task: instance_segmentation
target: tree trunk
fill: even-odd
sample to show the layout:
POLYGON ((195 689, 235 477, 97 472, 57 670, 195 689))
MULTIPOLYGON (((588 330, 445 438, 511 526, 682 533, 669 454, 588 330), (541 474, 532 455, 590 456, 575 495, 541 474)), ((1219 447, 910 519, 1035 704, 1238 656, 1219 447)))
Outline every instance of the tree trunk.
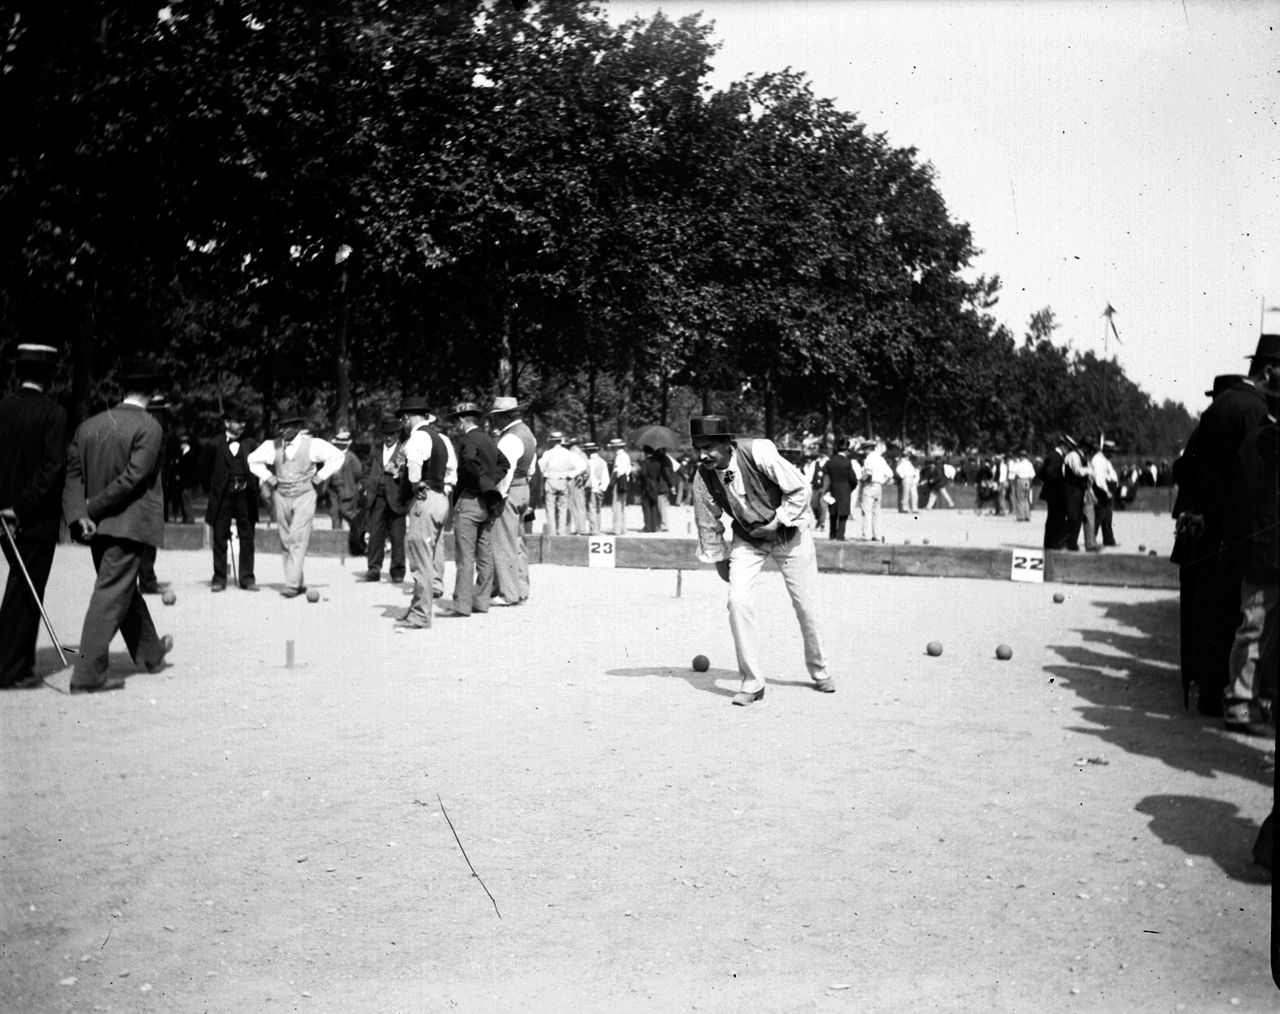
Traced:
POLYGON ((711 415, 710 389, 704 384, 701 388, 701 397, 702 415, 711 415))
POLYGON ((586 406, 587 422, 587 427, 590 438, 593 442, 598 442, 596 418, 596 368, 593 361, 588 366, 587 380, 588 386, 586 406))
POLYGON ((774 437, 776 408, 774 387, 772 383, 772 371, 766 371, 764 378, 765 391, 764 396, 765 420, 765 437, 771 441, 774 437))
POLYGON ((510 305, 504 301, 501 316, 499 332, 498 395, 508 395, 512 393, 514 388, 514 374, 511 335, 511 329, 512 317, 510 305))
POLYGON ((72 358, 72 393, 69 427, 71 432, 90 414, 89 391, 93 375, 94 322, 92 288, 87 288, 81 301, 79 325, 76 330, 72 358))
POLYGON ((658 421, 660 425, 666 426, 668 421, 670 400, 670 391, 668 378, 664 369, 660 383, 660 417, 658 421))
POLYGON ((634 363, 628 362, 622 375, 619 390, 618 412, 617 419, 618 431, 617 436, 624 440, 628 439, 626 435, 631 427, 630 411, 632 394, 634 386, 634 363))
POLYGON ((345 265, 341 272, 339 285, 337 319, 337 354, 336 358, 337 384, 337 409, 334 423, 337 430, 350 426, 351 404, 351 370, 347 336, 348 314, 348 272, 345 265))

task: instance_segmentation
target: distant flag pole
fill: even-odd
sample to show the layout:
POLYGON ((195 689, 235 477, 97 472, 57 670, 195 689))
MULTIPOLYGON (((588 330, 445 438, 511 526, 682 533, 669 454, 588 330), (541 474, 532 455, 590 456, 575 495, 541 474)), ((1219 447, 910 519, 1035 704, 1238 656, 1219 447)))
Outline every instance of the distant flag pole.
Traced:
POLYGON ((1118 344, 1123 344, 1114 323, 1114 316, 1117 312, 1109 302, 1101 315, 1107 321, 1104 325, 1104 357, 1107 353, 1108 330, 1114 336, 1118 344))

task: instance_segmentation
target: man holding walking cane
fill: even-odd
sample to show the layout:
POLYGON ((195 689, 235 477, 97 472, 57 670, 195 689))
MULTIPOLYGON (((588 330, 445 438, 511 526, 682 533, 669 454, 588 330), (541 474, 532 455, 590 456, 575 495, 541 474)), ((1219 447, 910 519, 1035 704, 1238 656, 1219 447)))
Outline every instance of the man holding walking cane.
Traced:
POLYGON ((36 641, 42 614, 42 599, 52 564, 61 520, 61 494, 64 479, 66 412, 45 393, 54 376, 58 351, 49 345, 21 344, 16 351, 15 373, 21 387, 0 403, 0 432, 6 435, 0 446, 0 542, 10 569, 0 609, 0 689, 27 689, 41 686, 42 677, 33 673, 36 641))

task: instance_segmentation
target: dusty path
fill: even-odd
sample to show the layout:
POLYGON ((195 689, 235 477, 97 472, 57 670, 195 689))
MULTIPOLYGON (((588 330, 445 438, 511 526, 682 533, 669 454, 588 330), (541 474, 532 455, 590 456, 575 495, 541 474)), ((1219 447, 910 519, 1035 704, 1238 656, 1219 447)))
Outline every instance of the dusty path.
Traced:
MULTIPOLYGON (((1180 705, 1175 600, 1168 592, 1075 587, 1055 606, 1051 588, 1002 582, 822 575, 823 622, 840 689, 831 697, 805 687, 797 634, 778 575, 766 575, 759 601, 770 608, 766 657, 776 677, 759 707, 729 707, 734 680, 722 585, 710 571, 685 572, 679 600, 673 573, 536 567, 530 604, 395 635, 388 614, 406 603, 399 588, 354 584, 355 562, 316 558, 306 569, 322 603, 235 592, 210 596, 204 553, 162 553, 160 569, 179 601, 155 614, 177 640, 173 668, 103 697, 65 697, 48 690, 1 694, 0 1011, 327 1012, 569 1010, 1274 1011, 1278 999, 1267 968, 1269 892, 1249 863, 1249 849, 1271 798, 1272 744, 1229 735, 1180 705), (473 878, 436 799, 440 798, 480 879, 473 878), (713 661, 705 677, 687 668, 698 651, 713 661), (1014 647, 1011 662, 993 659, 998 642, 1014 647), (285 669, 285 641, 294 640, 297 666, 285 669), (944 642, 940 659, 924 655, 928 639, 944 642)), ((56 625, 74 643, 92 579, 87 550, 60 548, 49 598, 56 625)), ((275 580, 279 561, 264 556, 258 574, 275 580)))

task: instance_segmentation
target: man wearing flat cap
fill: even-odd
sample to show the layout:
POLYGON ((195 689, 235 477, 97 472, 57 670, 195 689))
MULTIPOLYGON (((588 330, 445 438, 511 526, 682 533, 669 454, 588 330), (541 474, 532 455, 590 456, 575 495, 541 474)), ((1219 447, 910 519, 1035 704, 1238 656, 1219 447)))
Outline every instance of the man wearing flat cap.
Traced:
POLYGON ((66 412, 46 393, 56 373, 57 349, 47 345, 26 342, 17 347, 14 372, 20 385, 17 391, 0 402, 0 504, 4 526, 0 527, 0 545, 10 568, 0 608, 0 689, 25 689, 41 686, 42 677, 34 673, 35 647, 40 625, 40 610, 57 543, 61 514, 60 500, 65 474, 66 412), (22 574, 23 566, 32 581, 29 589, 22 574))
POLYGON ((394 584, 404 580, 406 569, 406 515, 415 498, 407 482, 403 481, 405 461, 402 449, 402 427, 398 416, 384 416, 380 424, 382 444, 371 452, 366 486, 369 499, 368 516, 367 571, 359 580, 375 583, 379 582, 388 540, 391 547, 389 577, 394 584))
POLYGON ((125 394, 121 404, 91 417, 79 426, 69 446, 62 507, 74 538, 89 545, 97 576, 85 618, 70 685, 71 693, 90 693, 123 689, 124 678, 108 677, 109 646, 117 631, 122 634, 132 659, 150 672, 160 672, 173 645, 172 636, 158 636, 138 582, 146 546, 162 546, 164 526, 161 474, 163 435, 160 425, 147 412, 148 399, 158 391, 163 379, 147 360, 128 360, 120 369, 117 378, 125 394))
POLYGON ((503 512, 495 519, 491 535, 494 561, 494 589, 492 605, 518 605, 529 599, 530 591, 528 560, 523 521, 530 504, 530 481, 536 467, 537 447, 533 433, 522 419, 523 408, 514 397, 500 396, 495 398, 489 412, 490 423, 496 434, 497 448, 509 464, 497 487, 505 500, 503 512))
POLYGON ((1231 495, 1236 458, 1248 433, 1267 420, 1267 392, 1276 388, 1280 373, 1280 333, 1263 333, 1258 340, 1247 376, 1217 391, 1210 406, 1203 412, 1196 433, 1196 448, 1187 513, 1202 533, 1198 546, 1200 576, 1196 596, 1198 642, 1193 682, 1198 686, 1198 708, 1204 715, 1223 716, 1228 728, 1249 730, 1250 703, 1233 685, 1243 686, 1246 661, 1257 656, 1258 630, 1245 630, 1242 643, 1235 647, 1241 616, 1241 579, 1224 554, 1223 531, 1226 518, 1233 508, 1231 495))
POLYGON ((443 589, 443 568, 437 565, 439 540, 449 512, 449 502, 445 491, 448 466, 448 450, 442 436, 429 421, 434 418, 424 397, 411 396, 403 398, 398 411, 408 430, 403 449, 405 460, 405 480, 412 494, 406 528, 406 550, 409 566, 415 580, 411 606, 395 626, 399 629, 423 629, 431 626, 433 598, 439 597, 443 589))
POLYGON ((767 559, 773 558, 782 574, 801 628, 806 666, 816 691, 835 692, 834 679, 828 675, 817 623, 817 582, 816 549, 808 526, 809 486, 801 472, 782 457, 775 445, 767 439, 735 438, 724 416, 711 415, 691 418, 690 431, 699 466, 693 483, 694 506, 699 542, 699 560, 714 563, 722 579, 729 583, 728 609, 742 686, 731 702, 744 707, 762 699, 765 691, 751 591, 767 559), (732 536, 727 540, 721 517, 726 513, 732 518, 732 536))
POLYGON ((263 442, 248 455, 248 465, 259 481, 262 496, 271 500, 281 545, 284 581, 280 594, 288 599, 305 592, 304 562, 315 515, 318 488, 339 470, 344 460, 344 453, 327 441, 310 435, 304 428, 305 420, 299 413, 283 411, 277 425, 277 438, 263 442))
POLYGON ((485 613, 490 609, 494 574, 491 535, 494 519, 500 516, 505 507, 498 484, 510 466, 492 438, 479 424, 484 414, 479 405, 471 401, 457 405, 447 418, 458 435, 458 479, 454 518, 455 557, 456 576, 452 601, 442 604, 438 615, 455 618, 468 617, 474 612, 485 613))
POLYGON ((256 593, 254 529, 259 517, 259 483, 248 462, 252 444, 245 436, 247 413, 239 404, 227 400, 222 411, 224 434, 209 442, 202 453, 201 472, 207 482, 208 502, 205 519, 210 529, 213 561, 213 574, 210 584, 211 592, 222 592, 227 588, 228 554, 232 523, 235 523, 239 547, 237 582, 241 589, 256 593))

